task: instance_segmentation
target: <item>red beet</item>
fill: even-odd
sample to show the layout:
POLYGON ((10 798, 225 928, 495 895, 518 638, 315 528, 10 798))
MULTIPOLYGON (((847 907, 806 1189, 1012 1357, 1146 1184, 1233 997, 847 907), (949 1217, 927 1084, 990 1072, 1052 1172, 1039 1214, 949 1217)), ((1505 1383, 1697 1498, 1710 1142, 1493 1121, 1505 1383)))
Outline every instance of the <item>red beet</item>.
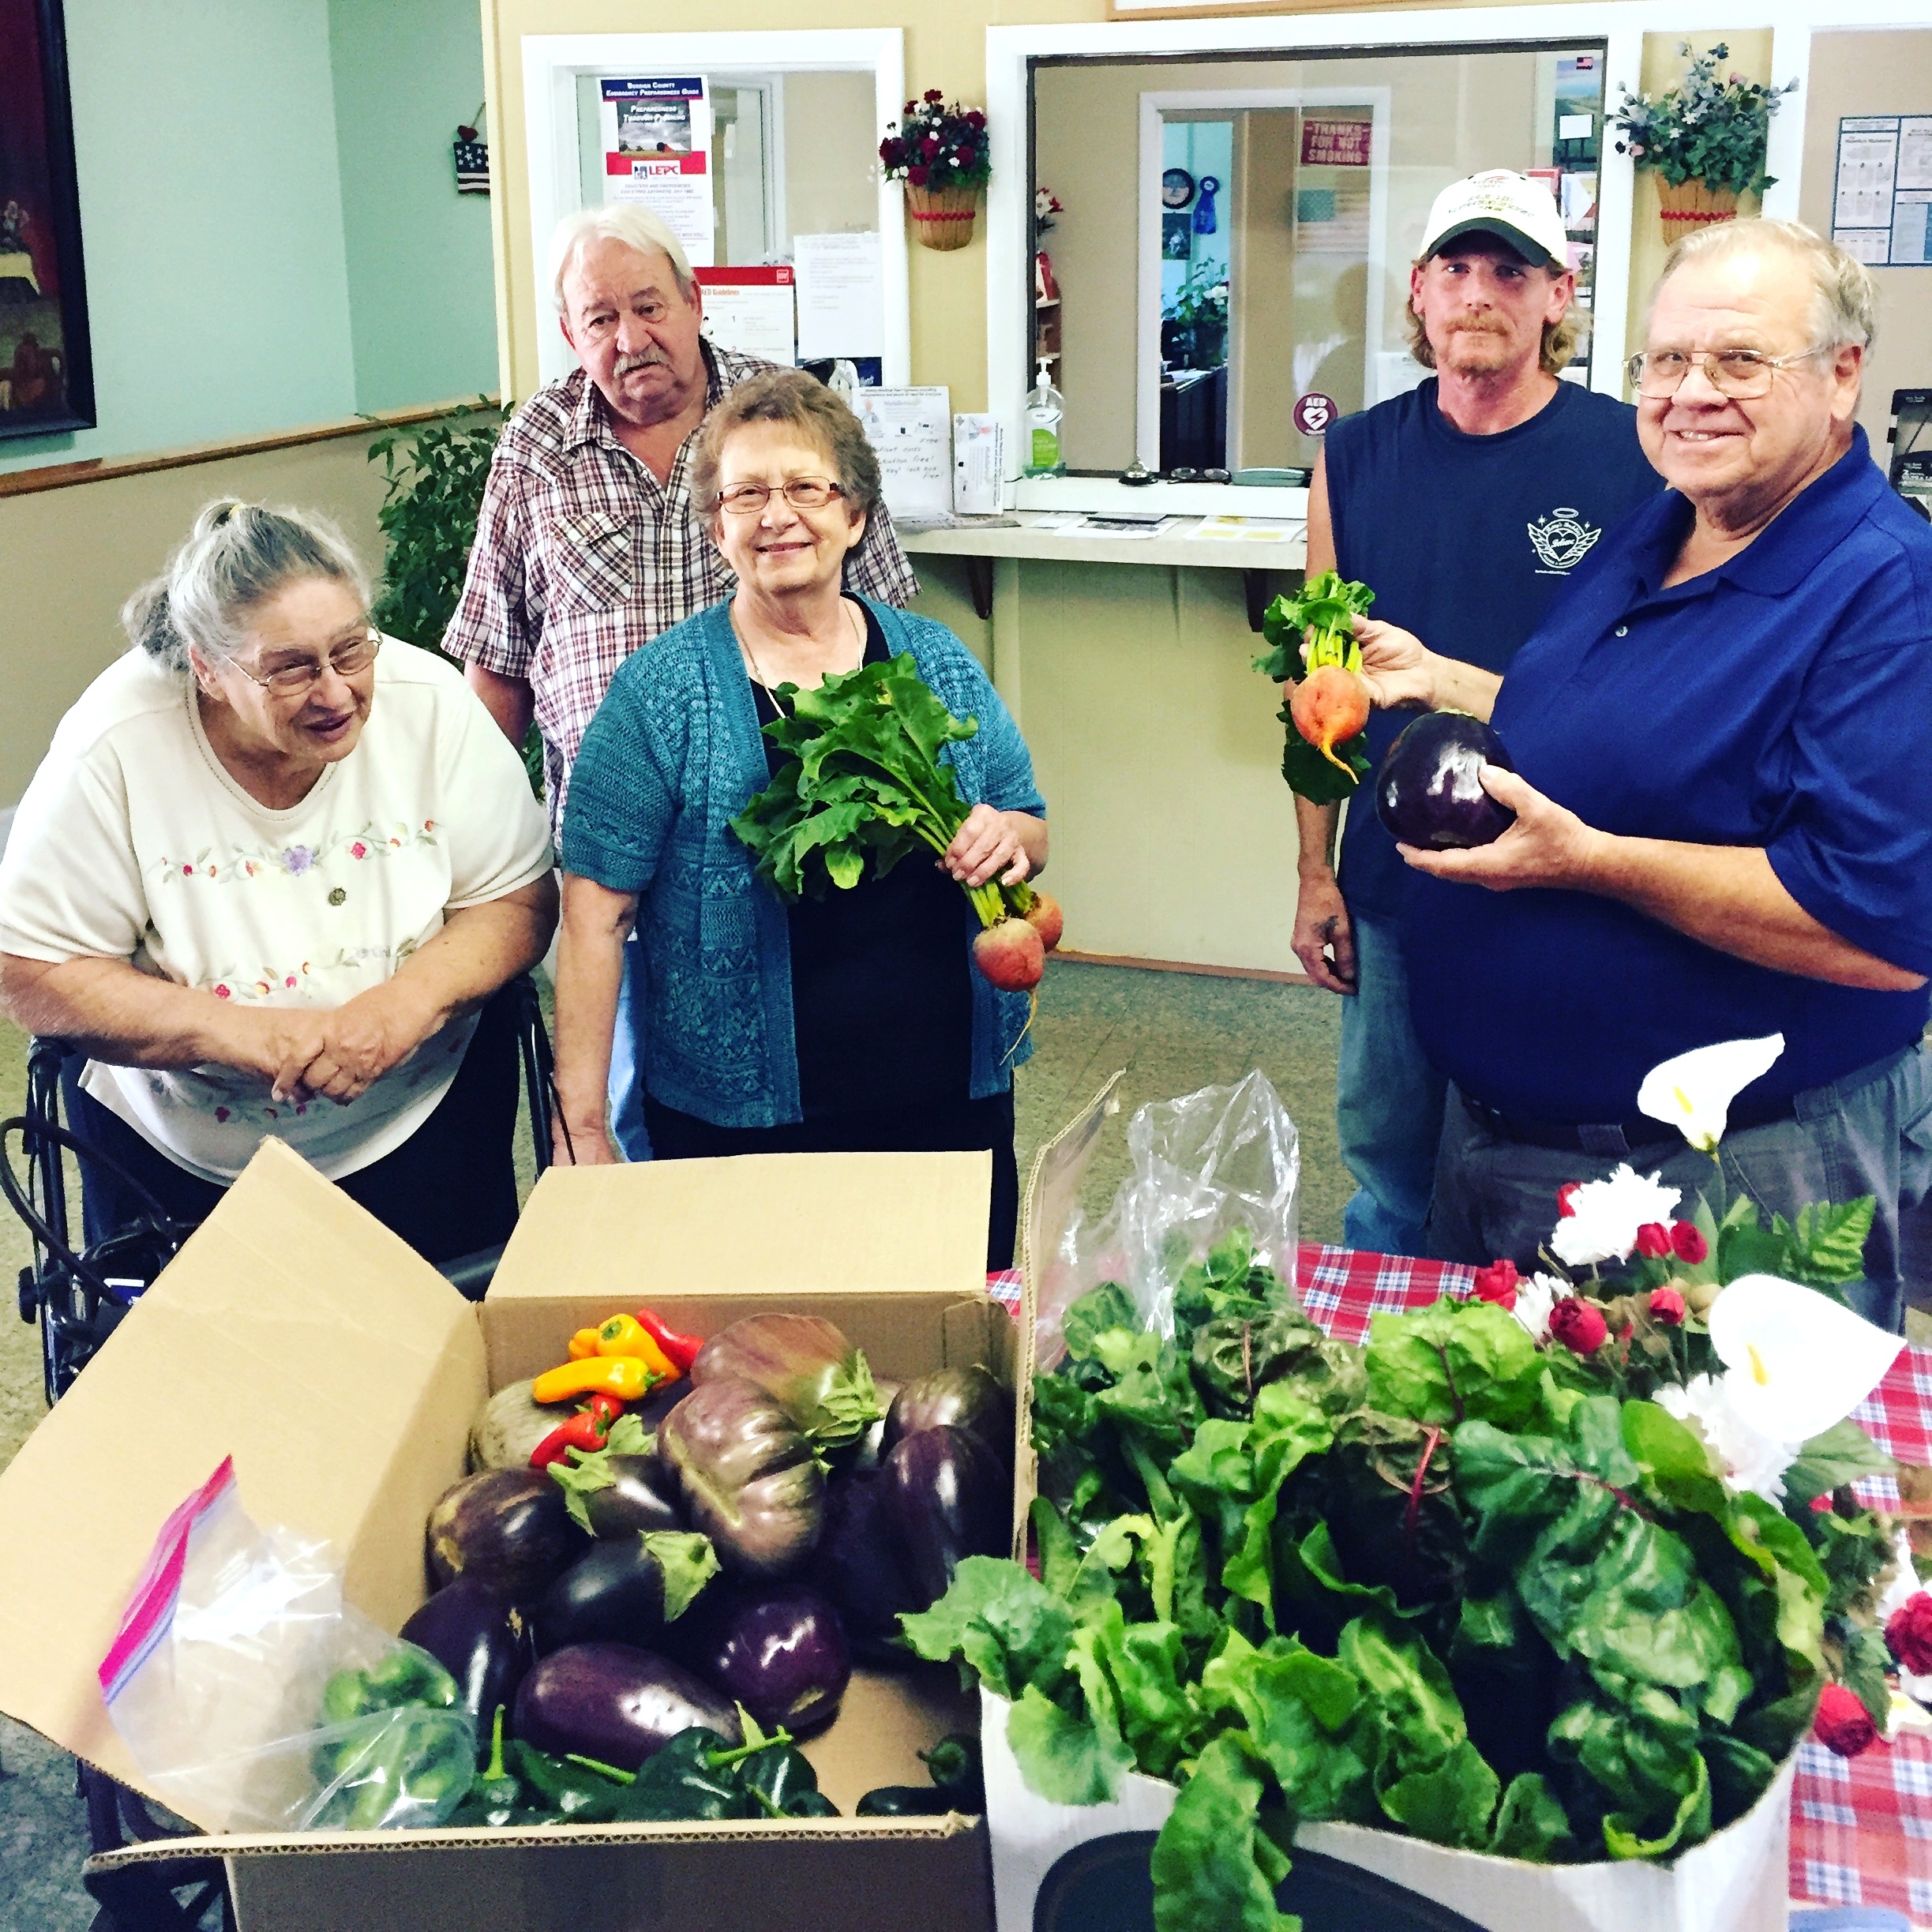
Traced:
POLYGON ((1035 890, 1033 902, 1024 917, 1039 936, 1045 951, 1050 952, 1056 948, 1064 932, 1064 917, 1061 908, 1053 898, 1035 890))
POLYGON ((1037 985, 1044 974, 1045 949, 1040 934, 1025 920, 1010 917, 982 931, 974 941, 974 961, 981 973, 994 986, 1005 992, 1026 992, 1037 985))

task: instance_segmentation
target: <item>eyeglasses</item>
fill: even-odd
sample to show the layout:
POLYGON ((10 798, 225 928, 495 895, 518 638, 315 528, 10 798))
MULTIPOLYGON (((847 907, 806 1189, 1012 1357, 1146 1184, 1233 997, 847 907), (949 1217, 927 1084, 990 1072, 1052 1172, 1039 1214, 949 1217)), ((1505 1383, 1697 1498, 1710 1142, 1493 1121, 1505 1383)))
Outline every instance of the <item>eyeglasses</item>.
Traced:
MULTIPOLYGON (((823 507, 834 498, 847 493, 841 485, 821 478, 802 477, 789 479, 776 490, 793 508, 809 509, 823 507)), ((733 514, 746 515, 762 512, 775 492, 772 486, 750 482, 731 485, 719 492, 720 507, 733 514)))
MULTIPOLYGON (((233 667, 278 697, 306 696, 320 681, 324 673, 325 663, 310 658, 261 675, 237 661, 233 667)), ((336 647, 326 661, 327 666, 346 678, 367 669, 375 660, 381 643, 381 634, 372 628, 354 640, 336 647)))
POLYGON ((1697 354, 1671 350, 1641 353, 1630 356, 1626 365, 1628 377, 1641 396, 1660 399, 1675 396, 1694 366, 1700 367, 1713 388, 1731 400, 1754 400, 1769 393, 1775 372, 1828 351, 1821 346, 1787 356, 1773 358, 1748 349, 1716 350, 1697 354))

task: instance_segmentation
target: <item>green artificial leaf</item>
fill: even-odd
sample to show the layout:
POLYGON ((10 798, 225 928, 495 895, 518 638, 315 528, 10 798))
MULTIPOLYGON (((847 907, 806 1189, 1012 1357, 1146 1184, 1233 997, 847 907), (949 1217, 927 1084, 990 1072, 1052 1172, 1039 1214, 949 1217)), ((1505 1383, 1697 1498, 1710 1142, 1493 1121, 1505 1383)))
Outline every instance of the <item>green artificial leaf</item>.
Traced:
POLYGON ((1541 1773, 1522 1773, 1513 1779, 1502 1794, 1487 1850, 1493 1855, 1544 1864, 1574 1859, 1577 1849, 1567 1815, 1541 1773))
POLYGON ((1062 1334, 1068 1357, 1078 1360, 1092 1356, 1094 1339, 1110 1330, 1125 1330, 1138 1333, 1141 1326, 1139 1313, 1124 1287, 1109 1281, 1078 1299, 1067 1307, 1062 1316, 1062 1334))
POLYGON ((1623 1404, 1621 1422, 1623 1444, 1641 1470, 1646 1491, 1653 1499, 1679 1509, 1720 1518, 1726 1514, 1729 1497, 1720 1477, 1713 1470, 1707 1446, 1698 1433, 1654 1401, 1632 1401, 1623 1404))
POLYGON ((1075 1624, 1067 1606, 1020 1565, 1008 1559, 972 1555, 961 1560, 946 1594, 925 1611, 901 1615, 902 1632, 916 1654, 933 1662, 956 1658, 996 1694, 1013 1701, 1029 1686, 1056 1688, 1065 1677, 1075 1624))
POLYGON ((1795 1511, 1806 1510, 1817 1497, 1868 1477, 1895 1475, 1897 1466, 1857 1422, 1848 1416, 1803 1444, 1796 1459, 1785 1470, 1784 1478, 1788 1507, 1795 1511))
POLYGON ((1534 1416, 1540 1407, 1542 1358, 1524 1328, 1506 1311, 1482 1300, 1457 1302, 1446 1299, 1412 1313, 1381 1313, 1372 1316, 1367 1352, 1367 1399, 1371 1407, 1430 1425, 1448 1427, 1479 1418, 1506 1428, 1520 1426, 1534 1416))
POLYGON ((1737 1204, 1750 1210, 1750 1218, 1740 1221, 1729 1215, 1720 1229, 1717 1253, 1720 1279, 1727 1283, 1750 1274, 1780 1274, 1787 1266, 1787 1244, 1781 1233, 1759 1224, 1754 1204, 1745 1195, 1737 1204))
POLYGON ((1476 1850, 1487 1849, 1500 1788, 1499 1778, 1474 1746, 1465 1739, 1453 1746, 1439 1764, 1406 1772, 1379 1792, 1382 1810, 1418 1838, 1446 1846, 1476 1850))
POLYGON ((1156 1932, 1300 1932, 1300 1920, 1277 1911, 1274 1890, 1286 1862, 1259 1829, 1258 1815, 1264 1785, 1237 1735, 1217 1738, 1202 1751, 1157 1839, 1151 1855, 1156 1932))
POLYGON ((1881 1520, 1871 1511, 1841 1503, 1826 1512, 1804 1511, 1800 1526, 1806 1532, 1829 1582, 1825 1611, 1827 1616, 1843 1615, 1869 1593, 1893 1559, 1892 1540, 1881 1520))
POLYGON ((1881 1734, 1888 1722, 1891 1690, 1886 1674, 1894 1667, 1883 1632, 1872 1626, 1856 1623, 1847 1626, 1838 1679, 1858 1699, 1881 1734))
POLYGON ((1800 1208, 1793 1223, 1776 1217, 1773 1225, 1785 1242, 1787 1267, 1792 1278, 1818 1285, 1838 1285, 1862 1278, 1864 1249, 1874 1217, 1875 1198, 1869 1195, 1843 1203, 1814 1201, 1800 1208))
POLYGON ((1071 1715, 1030 1683, 1012 1707, 1008 1720, 1007 1739, 1027 1788, 1051 1803, 1087 1805, 1110 1802, 1118 1793, 1120 1777, 1132 1767, 1132 1757, 1116 1732, 1108 1735, 1090 1720, 1071 1715))

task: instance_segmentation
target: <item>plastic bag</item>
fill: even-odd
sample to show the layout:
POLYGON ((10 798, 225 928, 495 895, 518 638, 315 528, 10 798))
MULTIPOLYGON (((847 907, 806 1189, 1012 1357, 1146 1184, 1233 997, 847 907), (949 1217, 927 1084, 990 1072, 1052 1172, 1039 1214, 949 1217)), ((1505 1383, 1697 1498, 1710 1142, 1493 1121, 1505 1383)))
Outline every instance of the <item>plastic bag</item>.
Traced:
POLYGON ((1297 1240, 1298 1134, 1270 1082, 1257 1070, 1233 1086, 1210 1086, 1180 1098, 1145 1105, 1131 1117, 1127 1129, 1130 1169, 1105 1216, 1090 1225, 1078 1211, 1071 1217, 1038 1285, 1036 1329, 1038 1363, 1049 1367, 1061 1354, 1060 1319, 1071 1303, 1105 1281, 1117 1281, 1127 1289, 1149 1327, 1171 1334, 1174 1288, 1182 1272, 1238 1228, 1251 1235, 1255 1254, 1292 1288, 1297 1240))
POLYGON ((143 1771, 171 1806, 208 1831, 367 1830, 441 1824, 463 1800, 474 1778, 476 1731, 447 1671, 428 1653, 392 1637, 343 1601, 341 1572, 327 1545, 254 1525, 242 1506, 231 1458, 165 1524, 99 1675, 111 1720, 143 1771))

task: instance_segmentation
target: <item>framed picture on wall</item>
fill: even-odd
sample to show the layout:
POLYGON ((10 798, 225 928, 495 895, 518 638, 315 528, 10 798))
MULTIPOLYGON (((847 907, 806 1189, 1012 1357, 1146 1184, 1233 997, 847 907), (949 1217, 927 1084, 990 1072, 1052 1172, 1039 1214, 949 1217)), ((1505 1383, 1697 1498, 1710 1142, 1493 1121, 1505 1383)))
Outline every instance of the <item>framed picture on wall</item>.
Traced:
POLYGON ((42 436, 95 425, 96 415, 62 0, 0 0, 0 439, 42 436))

